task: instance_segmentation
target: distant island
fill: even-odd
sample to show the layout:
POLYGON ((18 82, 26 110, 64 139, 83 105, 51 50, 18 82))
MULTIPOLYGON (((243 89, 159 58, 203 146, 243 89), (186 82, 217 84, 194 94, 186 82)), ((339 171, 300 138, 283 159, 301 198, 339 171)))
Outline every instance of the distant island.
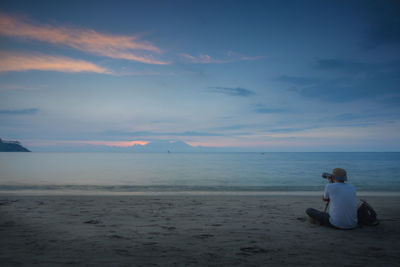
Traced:
POLYGON ((8 141, 2 140, 0 137, 0 152, 31 152, 31 151, 22 146, 19 141, 8 141))

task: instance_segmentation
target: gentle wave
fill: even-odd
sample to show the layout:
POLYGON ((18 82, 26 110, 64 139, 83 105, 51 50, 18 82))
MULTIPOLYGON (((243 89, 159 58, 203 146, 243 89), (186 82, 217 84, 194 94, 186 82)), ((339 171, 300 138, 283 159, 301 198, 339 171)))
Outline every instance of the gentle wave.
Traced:
POLYGON ((106 153, 0 153, 0 192, 65 192, 70 191, 88 193, 98 192, 103 194, 107 193, 174 192, 213 192, 217 193, 234 192, 321 192, 328 180, 320 178, 322 172, 331 170, 335 167, 344 167, 349 173, 349 183, 353 184, 358 192, 374 191, 393 192, 400 192, 400 153, 244 153, 198 154, 189 153, 175 154, 165 154, 156 153, 152 154, 106 153))
POLYGON ((167 186, 163 185, 157 186, 142 186, 120 185, 109 185, 105 186, 95 185, 20 185, 16 186, 12 185, 0 185, 0 191, 17 191, 30 190, 51 191, 55 190, 60 191, 69 191, 73 190, 80 191, 93 191, 116 192, 175 192, 206 191, 213 192, 236 191, 317 191, 322 190, 320 186, 309 187, 311 186, 303 187, 295 186, 167 186))
MULTIPOLYGON (((120 185, 109 185, 105 186, 97 185, 16 185, 0 185, 0 191, 4 192, 11 191, 57 191, 61 192, 65 191, 88 192, 301 192, 305 192, 309 191, 314 192, 319 192, 323 190, 323 187, 319 186, 243 186, 167 186, 163 185, 157 186, 142 186, 120 185)), ((387 192, 396 192, 400 191, 400 188, 396 187, 386 187, 382 186, 380 187, 375 187, 373 191, 378 192, 384 191, 387 192)), ((361 192, 366 191, 372 191, 369 187, 364 188, 360 187, 357 191, 361 192)))

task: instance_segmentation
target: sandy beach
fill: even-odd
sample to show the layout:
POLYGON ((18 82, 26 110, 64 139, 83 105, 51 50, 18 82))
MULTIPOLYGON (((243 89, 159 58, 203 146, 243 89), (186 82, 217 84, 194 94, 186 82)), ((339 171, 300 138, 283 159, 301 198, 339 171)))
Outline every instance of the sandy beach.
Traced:
POLYGON ((338 230, 311 224, 303 211, 310 206, 323 210, 324 206, 319 196, 217 195, 82 196, 81 196, 38 196, 0 195, 0 266, 29 265, 46 266, 69 265, 155 266, 324 266, 400 266, 400 197, 364 197, 376 210, 381 221, 378 227, 365 227, 352 230, 338 230))

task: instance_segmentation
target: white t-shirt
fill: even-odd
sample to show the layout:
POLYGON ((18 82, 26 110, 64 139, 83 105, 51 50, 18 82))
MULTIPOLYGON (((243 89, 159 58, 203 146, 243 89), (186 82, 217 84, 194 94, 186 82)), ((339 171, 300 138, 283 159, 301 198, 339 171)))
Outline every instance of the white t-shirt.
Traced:
POLYGON ((331 183, 326 185, 324 193, 324 199, 330 199, 330 204, 329 213, 330 217, 329 220, 332 225, 339 228, 346 229, 353 228, 357 226, 357 204, 356 193, 354 188, 351 184, 339 183, 331 183))

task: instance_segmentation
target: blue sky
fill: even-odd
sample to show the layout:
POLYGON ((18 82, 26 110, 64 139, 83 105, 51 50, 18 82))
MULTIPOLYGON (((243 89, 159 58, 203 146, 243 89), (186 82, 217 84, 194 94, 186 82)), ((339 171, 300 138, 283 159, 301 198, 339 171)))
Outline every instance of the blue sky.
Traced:
POLYGON ((227 148, 239 151, 400 151, 400 17, 400 5, 398 1, 87 1, 2 1, 0 7, 0 138, 17 139, 34 151, 57 150, 61 151, 67 147, 83 150, 89 146, 111 146, 124 147, 158 141, 182 141, 194 146, 227 148))

